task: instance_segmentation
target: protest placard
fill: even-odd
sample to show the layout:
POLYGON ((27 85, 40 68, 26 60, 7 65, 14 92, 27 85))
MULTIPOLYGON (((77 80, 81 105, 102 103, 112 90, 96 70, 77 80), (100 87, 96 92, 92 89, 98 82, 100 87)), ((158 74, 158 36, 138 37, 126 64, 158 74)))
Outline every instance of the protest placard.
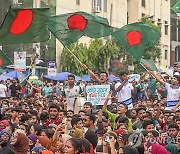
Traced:
MULTIPOLYGON (((91 102, 93 105, 103 105, 105 101, 105 99, 107 95, 110 90, 110 85, 93 85, 91 86, 87 86, 86 89, 87 97, 87 101, 91 102)), ((112 102, 110 101, 107 103, 109 104, 112 102)))

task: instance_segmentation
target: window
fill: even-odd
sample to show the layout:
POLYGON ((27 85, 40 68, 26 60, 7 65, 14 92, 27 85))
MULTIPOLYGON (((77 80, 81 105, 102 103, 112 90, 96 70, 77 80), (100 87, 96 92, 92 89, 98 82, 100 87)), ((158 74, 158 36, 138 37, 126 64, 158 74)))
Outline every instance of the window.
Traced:
POLYGON ((164 30, 165 28, 165 35, 168 35, 168 23, 169 22, 165 21, 164 30))
POLYGON ((145 0, 141 0, 141 6, 144 7, 145 7, 145 0))
POLYGON ((164 55, 164 59, 167 60, 167 54, 168 50, 165 50, 164 55))
POLYGON ((103 8, 104 12, 107 12, 107 0, 104 0, 103 8))
POLYGON ((76 0, 76 4, 79 5, 80 5, 80 0, 76 0))
POLYGON ((93 0, 92 3, 93 8, 98 6, 100 9, 101 11, 101 0, 93 0))

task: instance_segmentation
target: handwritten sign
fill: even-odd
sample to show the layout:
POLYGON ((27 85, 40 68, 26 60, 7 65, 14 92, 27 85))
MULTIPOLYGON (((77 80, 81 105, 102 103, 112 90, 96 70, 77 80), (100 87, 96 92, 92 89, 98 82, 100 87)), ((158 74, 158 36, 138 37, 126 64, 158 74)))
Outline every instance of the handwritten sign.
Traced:
MULTIPOLYGON (((93 105, 103 105, 105 101, 105 99, 107 95, 110 90, 110 85, 93 85, 91 86, 87 86, 86 89, 87 97, 87 101, 91 102, 93 105)), ((110 101, 107 103, 110 104, 110 101)))

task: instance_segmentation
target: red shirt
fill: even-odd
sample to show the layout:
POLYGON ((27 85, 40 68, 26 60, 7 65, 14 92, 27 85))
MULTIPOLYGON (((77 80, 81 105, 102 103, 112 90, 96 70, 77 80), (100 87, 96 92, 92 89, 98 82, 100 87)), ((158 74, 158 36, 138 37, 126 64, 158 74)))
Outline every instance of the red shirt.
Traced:
POLYGON ((58 116, 55 120, 51 119, 48 119, 46 123, 47 127, 49 124, 54 124, 58 126, 61 122, 62 124, 62 119, 59 117, 58 116))

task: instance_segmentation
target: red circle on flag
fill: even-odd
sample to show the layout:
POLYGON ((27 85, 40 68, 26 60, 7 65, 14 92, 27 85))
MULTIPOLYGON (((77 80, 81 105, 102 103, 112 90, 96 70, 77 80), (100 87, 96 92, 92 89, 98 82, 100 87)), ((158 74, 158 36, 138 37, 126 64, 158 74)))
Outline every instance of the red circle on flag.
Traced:
POLYGON ((18 11, 16 17, 12 23, 10 29, 10 33, 17 35, 22 33, 26 31, 30 26, 32 22, 33 18, 33 14, 32 10, 26 9, 27 10, 22 10, 18 11))
POLYGON ((86 28, 87 24, 87 20, 81 15, 79 14, 75 14, 71 16, 67 19, 69 29, 73 30, 74 29, 78 29, 78 30, 82 31, 86 28))
POLYGON ((128 41, 128 44, 131 46, 139 45, 141 43, 142 35, 140 32, 136 31, 131 31, 127 33, 126 37, 128 41))
POLYGON ((150 68, 150 65, 148 63, 145 63, 143 64, 147 67, 145 68, 150 68))
POLYGON ((0 66, 2 66, 3 62, 2 58, 1 60, 0 58, 0 66))

